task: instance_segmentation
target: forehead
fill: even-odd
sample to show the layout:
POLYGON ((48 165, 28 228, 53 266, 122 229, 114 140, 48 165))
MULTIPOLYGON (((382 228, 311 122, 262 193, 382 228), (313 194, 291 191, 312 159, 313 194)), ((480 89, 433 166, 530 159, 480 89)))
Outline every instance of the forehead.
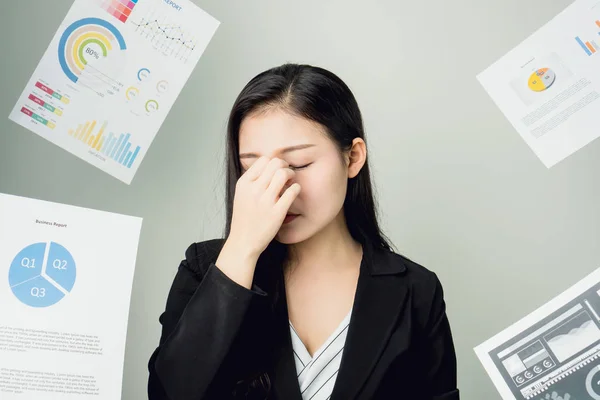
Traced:
POLYGON ((249 152, 259 152, 265 155, 273 153, 280 149, 291 146, 310 143, 317 145, 324 143, 326 140, 323 129, 319 124, 301 117, 296 116, 281 110, 270 110, 265 112, 250 115, 245 118, 240 126, 239 141, 240 153, 249 152))

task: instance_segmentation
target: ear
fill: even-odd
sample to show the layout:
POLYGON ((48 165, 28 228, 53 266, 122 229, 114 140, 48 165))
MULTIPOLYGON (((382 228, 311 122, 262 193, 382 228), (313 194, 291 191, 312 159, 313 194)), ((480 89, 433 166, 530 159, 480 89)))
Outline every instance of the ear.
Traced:
POLYGON ((348 153, 348 178, 353 178, 358 175, 358 174, 366 162, 367 155, 367 151, 366 144, 364 140, 360 138, 355 138, 352 143, 352 146, 348 153))

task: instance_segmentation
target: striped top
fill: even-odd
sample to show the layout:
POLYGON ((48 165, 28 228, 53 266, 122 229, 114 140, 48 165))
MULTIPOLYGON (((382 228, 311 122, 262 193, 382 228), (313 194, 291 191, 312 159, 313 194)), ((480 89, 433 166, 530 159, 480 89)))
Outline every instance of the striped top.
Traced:
POLYGON ((351 310, 338 327, 316 352, 311 356, 290 321, 291 336, 295 362, 299 385, 303 400, 328 400, 331 396, 340 366, 343 351, 345 344, 351 314, 351 310))

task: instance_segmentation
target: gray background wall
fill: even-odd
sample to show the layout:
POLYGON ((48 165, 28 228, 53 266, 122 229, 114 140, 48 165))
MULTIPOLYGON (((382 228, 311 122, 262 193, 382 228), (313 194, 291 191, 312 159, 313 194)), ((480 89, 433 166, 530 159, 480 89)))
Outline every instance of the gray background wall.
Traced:
POLYGON ((555 296, 600 265, 600 142, 596 141, 548 171, 497 109, 474 76, 566 7, 569 0, 490 1, 468 0, 396 1, 305 0, 301 2, 256 0, 248 1, 194 0, 222 23, 157 136, 130 187, 8 120, 8 115, 71 4, 71 0, 37 1, 3 3, 0 18, 0 52, 3 56, 0 83, 0 192, 144 217, 133 289, 124 373, 123 399, 144 399, 147 376, 146 363, 159 338, 159 319, 170 284, 185 250, 191 242, 219 236, 223 223, 223 160, 226 117, 236 95, 250 78, 266 68, 288 61, 312 63, 333 70, 352 87, 362 108, 385 230, 401 252, 437 272, 443 282, 458 354, 460 388, 466 400, 495 400, 500 398, 478 361, 472 348, 555 296))

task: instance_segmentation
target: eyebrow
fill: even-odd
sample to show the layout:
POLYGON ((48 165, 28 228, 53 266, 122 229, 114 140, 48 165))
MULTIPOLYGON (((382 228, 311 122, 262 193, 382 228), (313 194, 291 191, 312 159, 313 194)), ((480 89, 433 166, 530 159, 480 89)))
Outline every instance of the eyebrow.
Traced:
MULTIPOLYGON (((309 148, 315 146, 315 144, 303 144, 280 149, 278 152, 281 154, 285 154, 290 152, 304 149, 309 148)), ((241 159, 250 158, 258 158, 259 156, 258 154, 254 153, 243 153, 239 155, 240 160, 241 159)))

